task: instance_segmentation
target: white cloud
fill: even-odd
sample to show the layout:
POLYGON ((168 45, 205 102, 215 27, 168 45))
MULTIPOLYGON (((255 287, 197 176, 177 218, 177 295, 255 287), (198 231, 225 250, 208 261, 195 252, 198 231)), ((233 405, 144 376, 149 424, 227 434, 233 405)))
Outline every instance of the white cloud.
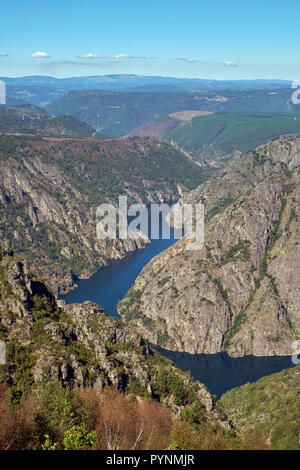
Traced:
POLYGON ((76 58, 85 59, 107 59, 110 57, 106 56, 102 56, 92 53, 86 53, 88 54, 79 55, 81 56, 76 56, 76 58))
POLYGON ((147 57, 145 56, 135 56, 123 54, 119 54, 115 56, 115 59, 147 59, 147 57))
POLYGON ((178 57, 177 60, 186 62, 187 63, 194 63, 199 62, 195 59, 194 59, 186 57, 178 57))
POLYGON ((50 55, 48 53, 40 51, 38 51, 29 55, 30 58, 50 58, 50 55))
POLYGON ((4 52, 0 52, 0 57, 8 57, 8 54, 4 52))
POLYGON ((229 67, 236 67, 238 66, 235 62, 231 61, 223 61, 221 62, 224 66, 229 67))

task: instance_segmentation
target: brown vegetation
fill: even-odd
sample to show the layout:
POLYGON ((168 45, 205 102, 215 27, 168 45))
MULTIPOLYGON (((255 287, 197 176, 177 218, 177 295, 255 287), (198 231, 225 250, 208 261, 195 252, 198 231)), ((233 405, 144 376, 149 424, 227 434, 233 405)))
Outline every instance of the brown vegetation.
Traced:
POLYGON ((218 425, 213 425, 204 421, 199 424, 186 422, 179 416, 175 416, 170 409, 161 406, 158 402, 145 398, 122 394, 110 388, 98 393, 93 388, 79 389, 74 392, 52 383, 41 392, 33 394, 30 399, 26 400, 16 409, 11 407, 8 387, 1 385, 0 390, 0 450, 40 449, 49 450, 64 449, 65 437, 70 430, 83 429, 86 434, 90 433, 94 435, 93 450, 150 450, 169 449, 192 450, 248 449, 268 449, 266 438, 257 429, 241 438, 232 431, 226 431, 218 425))

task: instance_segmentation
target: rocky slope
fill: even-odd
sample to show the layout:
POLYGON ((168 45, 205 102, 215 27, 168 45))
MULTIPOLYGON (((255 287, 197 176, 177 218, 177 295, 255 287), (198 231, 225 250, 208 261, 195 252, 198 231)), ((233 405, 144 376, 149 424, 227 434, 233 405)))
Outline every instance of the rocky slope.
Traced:
POLYGON ((88 276, 106 263, 107 259, 123 257, 126 253, 144 245, 143 240, 96 240, 96 207, 103 202, 111 202, 118 205, 118 195, 127 195, 129 203, 138 202, 149 203, 178 198, 181 191, 194 188, 204 179, 205 173, 175 147, 147 138, 109 140, 83 139, 30 138, 2 135, 0 139, 0 158, 1 162, 0 179, 0 233, 5 245, 24 257, 31 269, 40 275, 57 291, 63 292, 73 286, 77 276, 84 277, 88 276))
POLYGON ((234 357, 251 354, 260 356, 277 355, 287 355, 292 353, 292 343, 300 335, 299 296, 299 182, 300 138, 285 136, 261 147, 235 162, 200 186, 187 197, 186 201, 193 202, 205 201, 205 244, 203 250, 189 251, 185 249, 186 238, 180 240, 167 250, 156 257, 145 267, 132 288, 119 305, 119 313, 149 340, 168 349, 193 353, 216 353, 224 350, 234 357))
MULTIPOLYGON (((98 391, 109 385, 120 391, 137 395, 151 397, 178 411, 184 406, 197 403, 210 420, 222 422, 223 418, 214 408, 214 402, 206 387, 174 367, 171 362, 150 349, 141 336, 121 321, 106 315, 102 308, 90 302, 66 305, 62 302, 57 303, 54 296, 44 283, 27 271, 25 266, 10 253, 1 250, 0 263, 0 339, 6 343, 6 365, 0 365, 0 380, 10 384, 12 402, 18 403, 27 395, 49 381, 59 382, 68 388, 94 386, 98 391)), ((224 426, 230 426, 225 418, 224 426)))

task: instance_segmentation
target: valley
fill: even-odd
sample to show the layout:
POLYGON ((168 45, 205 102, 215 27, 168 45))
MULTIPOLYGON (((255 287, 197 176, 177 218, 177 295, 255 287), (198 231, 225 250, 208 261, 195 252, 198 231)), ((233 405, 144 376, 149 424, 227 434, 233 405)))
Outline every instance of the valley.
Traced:
POLYGON ((254 464, 263 457, 288 460, 300 447, 300 64, 297 55, 300 34, 297 2, 167 0, 137 1, 26 1, 1 2, 0 67, 0 454, 11 463, 17 458, 61 463, 62 459, 90 462, 94 456, 100 470, 116 465, 141 470, 172 465, 182 469, 202 468, 206 456, 215 466, 231 468, 233 462, 254 464))
MULTIPOLYGON (((107 448, 132 445, 120 433, 113 444, 101 430, 103 414, 116 404, 139 418, 148 428, 146 400, 158 416, 149 435, 155 435, 162 419, 165 424, 163 440, 165 446, 245 449, 250 441, 254 448, 297 448, 298 419, 296 402, 299 383, 298 367, 291 360, 294 343, 300 339, 299 299, 299 212, 300 116, 289 100, 290 91, 285 88, 214 89, 163 89, 164 85, 137 85, 130 90, 117 88, 96 90, 91 88, 76 90, 71 88, 42 107, 27 103, 0 107, 0 246, 0 340, 6 344, 6 363, 0 366, 0 393, 4 411, 17 428, 24 425, 9 414, 11 406, 22 414, 31 393, 37 403, 30 413, 35 420, 21 446, 66 446, 63 436, 71 426, 85 426, 99 436, 96 446, 107 448), (117 207, 119 195, 127 195, 129 204, 176 203, 205 203, 205 246, 199 251, 186 250, 187 236, 175 241, 173 228, 169 239, 98 240, 96 209, 103 202, 117 207), (89 407, 89 395, 95 411, 73 411, 74 421, 66 419, 62 426, 54 415, 47 419, 41 410, 59 406, 63 415, 65 403, 73 409, 78 399, 83 407, 89 407), (278 400, 284 403, 287 416, 296 422, 286 430, 290 440, 281 436, 286 421, 272 411, 278 400), (277 379, 284 384, 288 399, 277 398, 272 390, 277 379), (182 439, 182 428, 188 437, 188 445, 182 439), (261 406, 267 396, 271 406, 261 406)), ((144 441, 132 424, 132 430, 140 448, 149 448, 152 437, 144 441)))
POLYGON ((5 162, 0 179, 2 210, 0 232, 4 245, 23 257, 33 271, 42 276, 57 293, 67 291, 75 285, 78 278, 88 277, 111 259, 120 259, 127 253, 143 246, 143 240, 96 240, 96 207, 103 202, 110 202, 117 205, 119 195, 127 195, 130 203, 137 202, 144 203, 159 202, 178 199, 179 194, 194 188, 210 174, 196 165, 174 146, 147 138, 118 139, 114 140, 82 139, 64 139, 1 135, 0 140, 0 159, 5 162))

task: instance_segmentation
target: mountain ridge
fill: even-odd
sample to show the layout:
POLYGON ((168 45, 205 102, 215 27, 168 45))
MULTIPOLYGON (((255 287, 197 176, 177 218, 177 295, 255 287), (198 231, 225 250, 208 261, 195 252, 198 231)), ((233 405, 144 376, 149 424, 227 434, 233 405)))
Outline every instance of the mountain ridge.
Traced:
POLYGON ((10 106, 0 106, 0 133, 9 134, 30 134, 43 136, 74 137, 89 137, 97 135, 94 129, 87 124, 82 122, 75 118, 70 116, 61 116, 53 117, 46 111, 33 105, 27 104, 28 105, 10 106))

